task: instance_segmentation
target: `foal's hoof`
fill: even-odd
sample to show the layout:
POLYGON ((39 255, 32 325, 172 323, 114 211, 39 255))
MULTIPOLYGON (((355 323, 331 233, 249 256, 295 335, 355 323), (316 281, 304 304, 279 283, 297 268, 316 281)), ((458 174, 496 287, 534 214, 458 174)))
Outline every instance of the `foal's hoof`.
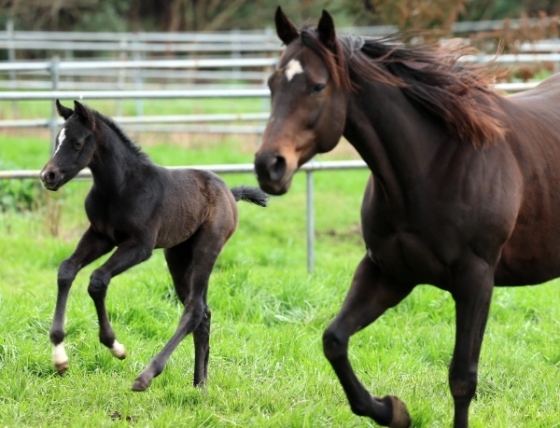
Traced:
POLYGON ((66 372, 69 367, 69 365, 68 361, 60 363, 55 363, 55 367, 58 374, 58 375, 62 375, 66 372))
POLYGON ((392 419, 388 427, 391 428, 409 428, 411 425, 411 419, 404 402, 397 397, 392 395, 384 397, 385 402, 388 398, 391 402, 392 406, 392 419))
POLYGON ((127 353, 126 352, 126 348, 121 344, 117 341, 115 340, 112 347, 110 349, 111 354, 115 357, 122 360, 126 358, 127 353))
POLYGON ((136 392, 140 392, 144 391, 148 388, 150 384, 149 382, 147 383, 137 378, 134 382, 131 389, 136 392))

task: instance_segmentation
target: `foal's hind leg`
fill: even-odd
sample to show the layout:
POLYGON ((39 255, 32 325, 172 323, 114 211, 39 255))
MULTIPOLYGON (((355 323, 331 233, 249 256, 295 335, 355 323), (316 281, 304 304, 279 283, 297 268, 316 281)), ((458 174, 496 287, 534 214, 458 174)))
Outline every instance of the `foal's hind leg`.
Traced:
POLYGON ((206 380, 209 351, 210 321, 210 311, 206 302, 206 298, 209 278, 216 260, 225 242, 223 231, 216 230, 200 229, 190 240, 180 245, 166 250, 165 255, 174 283, 178 295, 184 305, 185 309, 175 333, 164 347, 149 363, 145 370, 141 372, 133 383, 132 390, 137 391, 142 391, 149 387, 152 379, 162 373, 169 358, 176 348, 187 335, 194 331, 195 355, 195 362, 194 385, 199 386, 204 384, 206 380))
POLYGON ((64 373, 68 368, 68 358, 64 348, 63 340, 65 336, 64 325, 64 320, 67 300, 70 288, 79 270, 111 250, 114 246, 102 236, 95 233, 90 227, 83 235, 79 242, 77 247, 70 257, 64 260, 61 264, 58 271, 58 292, 54 318, 50 330, 50 338, 53 345, 53 362, 59 374, 64 373))
POLYGON ((372 397, 357 378, 348 359, 348 347, 349 337, 374 321, 389 308, 394 306, 409 294, 412 287, 399 284, 385 277, 375 264, 366 256, 360 263, 355 273, 351 287, 343 304, 342 309, 324 333, 323 338, 324 352, 338 377, 347 396, 350 405, 353 412, 361 416, 368 416, 381 425, 396 428, 405 428, 409 426, 411 421, 405 406, 399 399, 393 396, 386 396, 382 398, 372 397))

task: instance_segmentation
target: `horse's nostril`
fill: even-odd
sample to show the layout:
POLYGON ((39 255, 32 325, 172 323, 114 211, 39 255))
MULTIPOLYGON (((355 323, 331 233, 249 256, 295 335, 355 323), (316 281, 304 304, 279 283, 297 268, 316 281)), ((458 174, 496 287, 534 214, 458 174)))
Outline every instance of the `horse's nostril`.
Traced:
POLYGON ((272 157, 269 161, 267 167, 268 165, 269 176, 272 181, 277 181, 281 179, 284 175, 286 171, 286 167, 287 165, 286 160, 283 156, 277 155, 272 157))

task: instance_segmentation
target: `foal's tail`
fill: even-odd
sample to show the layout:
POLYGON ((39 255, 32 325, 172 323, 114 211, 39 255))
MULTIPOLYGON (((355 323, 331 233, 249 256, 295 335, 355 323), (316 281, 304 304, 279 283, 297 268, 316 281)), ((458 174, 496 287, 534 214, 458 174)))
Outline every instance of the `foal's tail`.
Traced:
POLYGON ((236 201, 242 200, 245 201, 250 202, 263 207, 267 207, 269 196, 258 188, 256 187, 239 186, 230 189, 236 201))

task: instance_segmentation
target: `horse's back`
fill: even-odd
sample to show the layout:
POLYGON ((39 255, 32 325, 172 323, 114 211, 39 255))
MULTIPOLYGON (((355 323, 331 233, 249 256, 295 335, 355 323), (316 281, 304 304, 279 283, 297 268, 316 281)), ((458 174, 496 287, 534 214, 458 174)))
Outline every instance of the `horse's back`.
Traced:
POLYGON ((546 97, 553 98, 560 96, 560 73, 551 76, 542 81, 538 85, 533 88, 510 95, 507 99, 520 99, 529 98, 542 95, 546 97))
POLYGON ((506 98, 505 111, 511 128, 506 142, 515 158, 516 164, 505 166, 517 170, 523 184, 519 195, 510 195, 521 198, 515 225, 510 238, 504 245, 501 258, 496 270, 496 284, 514 285, 536 284, 560 276, 560 191, 560 95, 560 73, 550 77, 533 89, 506 98))

